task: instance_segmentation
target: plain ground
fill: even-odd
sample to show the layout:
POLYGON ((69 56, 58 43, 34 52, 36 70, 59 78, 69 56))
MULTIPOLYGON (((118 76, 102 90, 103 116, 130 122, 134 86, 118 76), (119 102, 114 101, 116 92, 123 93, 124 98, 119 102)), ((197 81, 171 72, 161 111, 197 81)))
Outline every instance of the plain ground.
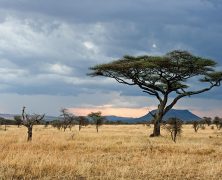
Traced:
POLYGON ((200 129, 196 134, 190 125, 184 125, 182 134, 175 143, 171 140, 170 135, 164 130, 162 130, 162 136, 157 138, 149 138, 149 133, 150 135, 153 129, 142 125, 104 125, 99 128, 99 133, 96 133, 95 126, 90 126, 84 127, 79 133, 77 125, 71 131, 68 129, 64 132, 51 127, 34 126, 32 142, 26 142, 27 134, 27 129, 24 127, 18 128, 15 126, 9 126, 7 131, 0 130, 0 179, 89 179, 93 180, 100 179, 131 179, 135 180, 154 179, 204 179, 208 180, 215 179, 222 179, 222 130, 213 129, 207 126, 205 130, 200 129))

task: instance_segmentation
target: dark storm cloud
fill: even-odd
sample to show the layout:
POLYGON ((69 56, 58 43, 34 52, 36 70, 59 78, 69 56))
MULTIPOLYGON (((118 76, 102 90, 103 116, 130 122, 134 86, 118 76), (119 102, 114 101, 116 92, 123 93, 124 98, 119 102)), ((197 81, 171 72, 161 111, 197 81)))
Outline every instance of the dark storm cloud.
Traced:
MULTIPOLYGON (((156 0, 125 0, 121 1, 87 0, 78 1, 68 0, 63 1, 47 0, 18 0, 14 1, 0 0, 0 60, 6 64, 0 65, 0 75, 5 77, 0 78, 0 82, 5 85, 0 90, 2 92, 12 92, 22 94, 35 94, 76 95, 81 92, 92 93, 99 90, 104 92, 117 91, 124 95, 141 95, 142 93, 136 88, 126 87, 115 83, 109 80, 92 79, 86 76, 89 67, 99 63, 107 62, 120 57, 126 54, 134 55, 149 54, 164 54, 169 51, 175 49, 183 49, 188 50, 198 55, 216 59, 221 66, 222 58, 221 44, 222 38, 222 22, 221 24, 222 7, 220 1, 194 0, 183 1, 173 0, 168 1, 156 0)), ((221 94, 221 89, 218 88, 214 93, 221 94)))

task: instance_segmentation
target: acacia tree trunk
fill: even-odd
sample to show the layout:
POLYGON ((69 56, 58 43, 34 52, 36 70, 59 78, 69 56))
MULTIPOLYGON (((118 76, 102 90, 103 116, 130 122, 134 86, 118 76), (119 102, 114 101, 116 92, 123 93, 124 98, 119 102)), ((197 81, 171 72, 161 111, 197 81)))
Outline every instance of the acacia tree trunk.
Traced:
POLYGON ((160 136, 160 127, 162 120, 162 119, 164 115, 163 111, 164 107, 164 105, 160 105, 159 104, 158 109, 154 117, 154 126, 153 133, 149 136, 151 137, 155 137, 160 136))
POLYGON ((160 126, 162 119, 163 118, 157 115, 157 117, 155 117, 154 122, 154 126, 153 133, 149 136, 152 137, 160 136, 160 126))
POLYGON ((32 141, 32 126, 29 126, 28 129, 28 136, 27 141, 32 141))

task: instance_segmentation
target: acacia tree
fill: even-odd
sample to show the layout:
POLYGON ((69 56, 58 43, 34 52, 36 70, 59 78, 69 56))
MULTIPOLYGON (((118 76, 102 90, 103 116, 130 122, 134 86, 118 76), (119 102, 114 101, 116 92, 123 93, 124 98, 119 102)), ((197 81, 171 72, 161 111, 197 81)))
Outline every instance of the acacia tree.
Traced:
POLYGON ((97 134, 98 132, 99 125, 100 127, 103 123, 105 119, 102 115, 101 117, 101 112, 92 112, 87 116, 92 119, 93 122, 96 126, 97 134))
POLYGON ((27 126, 28 132, 27 131, 28 135, 27 141, 32 141, 32 130, 34 125, 38 123, 40 123, 41 119, 42 121, 45 115, 37 115, 39 114, 30 115, 25 113, 25 107, 23 107, 22 112, 22 126, 23 124, 26 128, 27 126))
POLYGON ((162 121, 164 115, 182 98, 202 93, 211 90, 214 86, 220 86, 222 78, 222 72, 217 71, 215 70, 216 62, 212 60, 193 55, 186 51, 175 50, 175 51, 170 52, 163 56, 136 56, 138 57, 130 56, 125 56, 121 59, 114 61, 110 63, 98 65, 90 68, 91 72, 87 75, 93 76, 102 76, 112 78, 118 82, 124 84, 131 85, 131 86, 135 85, 142 89, 144 92, 157 98, 159 102, 157 110, 154 115, 154 128, 153 132, 150 136, 160 136, 160 125, 162 121), (188 80, 192 79, 198 81, 198 77, 200 82, 206 86, 202 88, 195 90, 189 86, 188 80), (174 98, 171 102, 169 98, 170 97, 174 98))

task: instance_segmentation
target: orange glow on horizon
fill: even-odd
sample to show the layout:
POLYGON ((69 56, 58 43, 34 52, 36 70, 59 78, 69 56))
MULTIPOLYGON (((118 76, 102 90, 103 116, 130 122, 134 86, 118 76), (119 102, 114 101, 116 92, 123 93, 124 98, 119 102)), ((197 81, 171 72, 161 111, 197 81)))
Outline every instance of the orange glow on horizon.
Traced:
MULTIPOLYGON (((107 116, 112 115, 122 117, 128 117, 137 118, 145 115, 156 108, 155 106, 146 107, 138 108, 118 108, 103 106, 101 107, 94 107, 84 108, 86 107, 80 108, 68 108, 71 113, 78 116, 87 116, 89 113, 94 112, 98 112, 98 111, 102 112, 102 115, 107 116)), ((200 117, 208 116, 206 117, 213 117, 217 116, 222 117, 222 114, 220 110, 219 109, 206 111, 202 111, 195 109, 191 109, 193 110, 188 110, 192 113, 200 117)), ((184 109, 188 109, 186 108, 181 108, 184 109)))
POLYGON ((74 114, 80 116, 85 116, 92 112, 97 112, 99 111, 103 113, 101 114, 106 116, 111 115, 123 117, 140 117, 147 114, 149 111, 154 110, 150 108, 148 109, 147 107, 141 108, 121 108, 103 107, 96 107, 94 108, 69 108, 69 111, 74 114))

